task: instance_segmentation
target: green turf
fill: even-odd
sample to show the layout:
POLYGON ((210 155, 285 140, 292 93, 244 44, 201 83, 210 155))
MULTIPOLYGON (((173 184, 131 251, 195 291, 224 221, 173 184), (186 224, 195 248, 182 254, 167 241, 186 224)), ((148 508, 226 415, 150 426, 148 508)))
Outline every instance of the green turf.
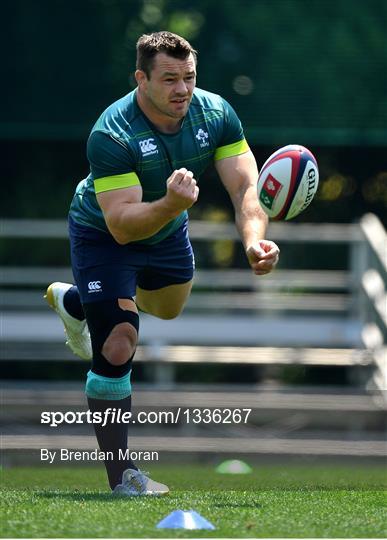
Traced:
POLYGON ((101 468, 71 468, 53 467, 5 469, 2 473, 2 537, 73 537, 122 538, 163 537, 176 538, 203 537, 211 538, 224 537, 277 537, 380 538, 386 536, 386 476, 384 468, 353 465, 345 467, 325 466, 268 466, 255 468, 253 473, 248 475, 222 475, 215 473, 213 467, 205 467, 181 465, 172 467, 152 466, 150 470, 154 478, 168 484, 172 495, 162 498, 137 498, 133 499, 113 498, 106 490, 105 475, 101 468), (154 527, 163 518, 175 509, 195 510, 215 525, 216 531, 159 530, 154 527))

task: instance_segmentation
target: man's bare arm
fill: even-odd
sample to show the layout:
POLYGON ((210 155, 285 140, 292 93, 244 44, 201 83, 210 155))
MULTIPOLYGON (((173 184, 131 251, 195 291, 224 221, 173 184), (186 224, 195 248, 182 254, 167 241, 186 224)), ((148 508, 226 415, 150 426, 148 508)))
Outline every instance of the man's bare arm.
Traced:
POLYGON ((191 172, 183 168, 173 172, 167 181, 167 192, 165 196, 158 200, 151 202, 142 202, 142 186, 134 186, 117 190, 106 191, 97 195, 97 200, 102 209, 107 226, 114 239, 120 244, 125 244, 129 242, 143 240, 157 233, 162 227, 196 202, 198 195, 198 188, 191 172))
POLYGON ((257 195, 257 187, 258 171, 255 159, 251 151, 242 154, 217 161, 215 165, 222 182, 229 194, 235 210, 235 221, 251 267, 257 275, 265 274, 273 270, 279 260, 279 247, 273 242, 265 239, 268 218, 260 206, 257 195))

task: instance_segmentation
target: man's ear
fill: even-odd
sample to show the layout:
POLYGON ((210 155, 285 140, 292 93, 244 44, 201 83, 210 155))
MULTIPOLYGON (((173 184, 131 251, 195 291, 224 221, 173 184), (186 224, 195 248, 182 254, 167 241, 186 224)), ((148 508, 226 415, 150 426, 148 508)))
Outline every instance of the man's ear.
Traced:
POLYGON ((137 83, 139 87, 140 86, 145 82, 147 81, 147 77, 145 72, 141 70, 136 70, 134 75, 137 83))

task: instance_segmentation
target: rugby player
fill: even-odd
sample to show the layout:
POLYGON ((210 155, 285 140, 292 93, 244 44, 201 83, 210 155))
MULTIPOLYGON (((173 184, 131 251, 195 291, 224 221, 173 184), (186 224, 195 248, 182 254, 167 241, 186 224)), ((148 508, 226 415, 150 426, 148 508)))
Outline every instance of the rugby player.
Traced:
MULTIPOLYGON (((131 411, 131 367, 136 348, 139 323, 138 309, 162 319, 173 319, 179 315, 191 291, 194 268, 194 259, 187 228, 187 211, 197 200, 199 192, 197 180, 212 161, 233 203, 236 223, 252 271, 258 275, 268 274, 276 265, 279 257, 278 245, 264 238, 268 219, 259 206, 256 191, 258 172, 255 159, 246 141, 240 121, 231 106, 218 95, 196 88, 197 53, 185 39, 173 33, 164 31, 141 36, 137 42, 136 89, 109 106, 98 119, 91 132, 86 146, 91 174, 77 186, 69 213, 69 226, 72 266, 76 285, 56 282, 47 287, 48 304, 57 311, 65 327, 68 345, 79 357, 92 359, 85 390, 90 410, 103 413, 108 407, 131 411)), ((149 478, 129 459, 118 459, 127 450, 128 424, 112 423, 103 427, 93 424, 101 452, 112 452, 116 459, 105 461, 110 487, 115 495, 162 495, 168 493, 168 487, 149 478)))

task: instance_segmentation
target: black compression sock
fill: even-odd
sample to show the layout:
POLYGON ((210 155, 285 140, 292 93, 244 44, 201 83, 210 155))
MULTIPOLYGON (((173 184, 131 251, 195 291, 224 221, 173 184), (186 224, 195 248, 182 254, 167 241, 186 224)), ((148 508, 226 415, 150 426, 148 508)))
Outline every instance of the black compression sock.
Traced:
POLYGON ((63 303, 66 310, 71 316, 81 321, 85 319, 85 316, 80 299, 80 298, 77 286, 72 286, 65 294, 63 298, 63 303))
POLYGON ((113 423, 108 420, 107 424, 103 427, 104 419, 104 411, 109 408, 118 410, 121 409, 122 413, 131 411, 131 396, 121 400, 101 400, 87 397, 90 412, 102 412, 102 424, 93 423, 93 425, 98 443, 101 451, 106 452, 112 452, 113 459, 105 459, 105 465, 111 489, 121 482, 123 471, 129 468, 139 470, 130 458, 125 458, 125 452, 127 449, 128 427, 128 423, 113 423), (119 451, 121 449, 121 456, 119 451))

